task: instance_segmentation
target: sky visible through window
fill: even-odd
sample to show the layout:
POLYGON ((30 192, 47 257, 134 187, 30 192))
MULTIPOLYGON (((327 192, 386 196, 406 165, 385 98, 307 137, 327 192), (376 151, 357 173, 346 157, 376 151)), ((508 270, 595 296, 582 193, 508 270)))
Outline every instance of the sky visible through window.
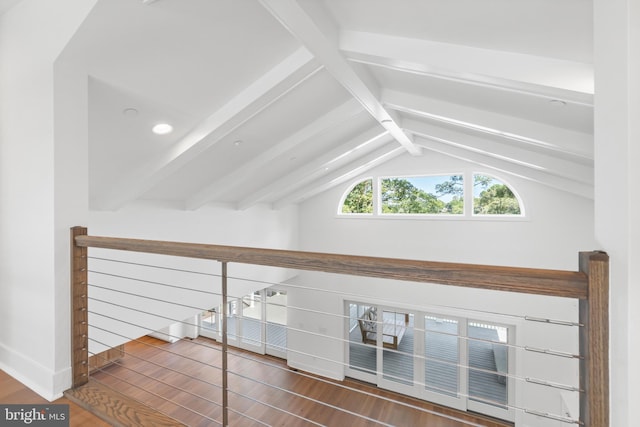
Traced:
POLYGON ((473 175, 476 176, 480 176, 485 177, 489 179, 486 184, 486 186, 478 185, 474 185, 474 198, 478 198, 485 189, 492 186, 493 185, 506 185, 502 181, 496 178, 486 175, 473 175))
POLYGON ((422 190, 435 196, 440 200, 445 202, 449 202, 453 199, 453 195, 449 194, 445 194, 441 195, 436 190, 436 185, 448 181, 451 175, 440 175, 438 176, 429 176, 407 177, 404 178, 417 188, 422 190))

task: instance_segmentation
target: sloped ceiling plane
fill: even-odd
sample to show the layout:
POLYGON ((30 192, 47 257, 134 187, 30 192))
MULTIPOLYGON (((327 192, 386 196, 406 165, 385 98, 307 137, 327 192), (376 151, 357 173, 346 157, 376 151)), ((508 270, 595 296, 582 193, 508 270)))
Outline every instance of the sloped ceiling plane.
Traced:
POLYGON ((476 163, 588 198, 593 198, 593 111, 592 4, 582 0, 282 0, 100 0, 60 58, 85 69, 89 77, 90 198, 92 210, 115 210, 134 200, 148 198, 173 201, 193 210, 209 203, 226 203, 244 210, 260 202, 282 207, 337 185, 397 156, 427 156, 435 152, 476 163), (162 136, 151 133, 152 126, 162 121, 173 125, 173 132, 162 136))

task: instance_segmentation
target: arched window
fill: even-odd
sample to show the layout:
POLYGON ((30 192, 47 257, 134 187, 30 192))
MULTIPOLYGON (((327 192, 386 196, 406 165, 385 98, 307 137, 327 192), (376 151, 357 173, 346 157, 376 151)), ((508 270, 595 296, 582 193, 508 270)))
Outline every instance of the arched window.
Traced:
POLYGON ((463 218, 490 216, 524 216, 524 206, 516 191, 509 185, 496 177, 483 173, 462 173, 458 174, 413 176, 399 176, 367 178, 355 183, 344 193, 338 210, 338 214, 365 214, 375 216, 394 216, 398 215, 413 216, 441 216, 463 218), (378 185, 374 187, 375 178, 378 185))
POLYGON ((373 214, 373 179, 369 178, 355 184, 345 195, 340 212, 343 214, 373 214))
POLYGON ((484 174, 474 174, 473 179, 474 190, 473 205, 473 215, 523 215, 524 211, 518 197, 511 187, 497 178, 484 174))

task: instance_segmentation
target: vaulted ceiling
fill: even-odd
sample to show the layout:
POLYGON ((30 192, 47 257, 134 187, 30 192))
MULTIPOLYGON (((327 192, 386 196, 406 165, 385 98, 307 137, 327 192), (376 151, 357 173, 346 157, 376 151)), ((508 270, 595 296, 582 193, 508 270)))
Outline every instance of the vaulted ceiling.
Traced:
POLYGON ((429 156, 434 151, 588 198, 593 194, 593 131, 592 3, 587 0, 100 0, 60 58, 85 70, 89 76, 90 199, 93 210, 114 210, 138 199, 170 200, 189 210, 211 203, 226 203, 243 210, 259 203, 286 206, 345 182, 397 156, 429 156), (159 122, 171 123, 175 130, 167 135, 154 135, 150 127, 159 122))

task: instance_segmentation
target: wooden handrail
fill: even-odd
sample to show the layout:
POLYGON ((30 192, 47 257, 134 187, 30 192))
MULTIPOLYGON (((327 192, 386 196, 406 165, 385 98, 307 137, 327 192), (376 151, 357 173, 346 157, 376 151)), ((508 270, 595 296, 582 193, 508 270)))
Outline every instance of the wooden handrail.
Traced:
POLYGON ((240 263, 371 277, 458 286, 503 291, 583 299, 588 297, 588 281, 585 273, 566 271, 439 262, 309 252, 174 242, 79 235, 74 238, 78 247, 90 247, 159 254, 240 263))
POLYGON ((608 323, 609 261, 607 254, 596 252, 580 252, 579 272, 453 263, 282 250, 108 237, 88 236, 85 227, 73 227, 72 232, 72 284, 73 366, 74 388, 87 381, 87 320, 86 315, 87 251, 89 247, 215 260, 224 263, 240 263, 418 282, 580 299, 580 387, 581 391, 580 420, 585 426, 609 426, 608 353, 609 327, 608 323))

